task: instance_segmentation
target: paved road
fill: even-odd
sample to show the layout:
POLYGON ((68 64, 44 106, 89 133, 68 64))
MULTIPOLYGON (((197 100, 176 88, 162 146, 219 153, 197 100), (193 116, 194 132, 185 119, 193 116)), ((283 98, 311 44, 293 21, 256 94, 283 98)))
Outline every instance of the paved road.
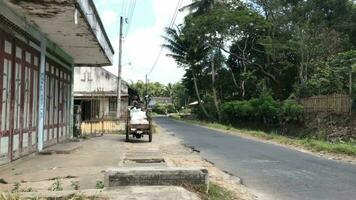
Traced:
POLYGON ((279 146, 260 142, 226 134, 220 132, 181 122, 165 117, 159 117, 154 119, 159 125, 171 133, 184 140, 185 145, 192 146, 201 151, 201 155, 206 159, 214 163, 219 168, 242 178, 243 182, 247 187, 261 195, 261 199, 286 200, 356 200, 356 167, 352 165, 328 160, 279 146))

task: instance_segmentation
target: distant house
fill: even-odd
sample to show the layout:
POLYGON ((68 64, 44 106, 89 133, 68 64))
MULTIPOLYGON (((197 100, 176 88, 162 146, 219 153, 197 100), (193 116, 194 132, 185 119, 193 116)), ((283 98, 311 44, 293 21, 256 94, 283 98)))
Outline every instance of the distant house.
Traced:
MULTIPOLYGON (((91 119, 115 118, 117 113, 117 85, 118 77, 103 68, 99 67, 76 67, 74 70, 74 104, 76 108, 81 108, 81 116, 83 121, 91 119)), ((122 80, 121 91, 121 116, 125 116, 129 102, 129 90, 128 83, 122 80)))
POLYGON ((173 104, 173 101, 171 97, 151 97, 149 104, 150 107, 151 105, 151 107, 156 105, 157 104, 162 104, 166 105, 173 104))

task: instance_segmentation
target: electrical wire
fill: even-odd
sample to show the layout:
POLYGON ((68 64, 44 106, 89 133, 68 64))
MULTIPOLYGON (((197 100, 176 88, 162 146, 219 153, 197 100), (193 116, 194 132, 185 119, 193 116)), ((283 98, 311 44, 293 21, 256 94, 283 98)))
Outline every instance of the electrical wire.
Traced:
MULTIPOLYGON (((168 27, 171 28, 172 28, 175 23, 175 21, 178 15, 179 9, 181 7, 183 0, 179 0, 177 4, 176 8, 172 16, 170 23, 168 27)), ((157 65, 164 48, 162 45, 154 62, 154 63, 149 72, 147 75, 150 75, 153 71, 157 65)))
POLYGON ((127 16, 128 21, 128 25, 126 30, 125 31, 124 37, 126 38, 130 30, 131 24, 133 23, 133 19, 136 6, 136 2, 138 1, 135 0, 130 1, 132 2, 127 16))

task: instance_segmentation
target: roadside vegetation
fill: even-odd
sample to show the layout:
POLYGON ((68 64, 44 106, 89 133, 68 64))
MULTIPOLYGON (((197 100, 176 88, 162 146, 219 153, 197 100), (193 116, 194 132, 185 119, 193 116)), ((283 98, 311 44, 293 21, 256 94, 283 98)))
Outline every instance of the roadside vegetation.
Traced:
POLYGON ((202 200, 231 200, 236 199, 233 193, 230 191, 214 183, 211 183, 210 182, 208 190, 205 185, 201 187, 199 186, 195 186, 184 184, 183 187, 188 190, 192 192, 197 193, 202 200))
MULTIPOLYGON (((173 58, 179 67, 185 69, 185 75, 180 83, 165 85, 158 83, 149 83, 147 89, 149 96, 163 96, 172 98, 173 105, 155 105, 152 110, 158 114, 175 113, 184 113, 189 109, 189 119, 198 120, 208 126, 219 126, 223 129, 237 127, 238 132, 316 150, 355 155, 356 125, 355 103, 356 95, 356 32, 354 28, 356 19, 356 3, 351 0, 317 0, 313 1, 277 0, 252 0, 244 1, 226 0, 193 0, 191 4, 180 9, 189 13, 181 25, 166 30, 164 47, 170 52, 166 55, 173 58), (323 98, 326 100, 302 106, 302 100, 323 98), (330 99, 333 95, 342 95, 346 100, 330 99), (334 111, 338 108, 347 105, 346 111, 334 111), (308 106, 317 107, 317 111, 308 111, 308 106)), ((142 96, 146 96, 146 88, 144 82, 138 82, 131 85, 142 96)))
POLYGON ((353 0, 306 1, 284 0, 251 0, 247 1, 193 0, 192 4, 188 5, 181 9, 189 13, 182 24, 176 27, 166 29, 165 42, 163 46, 170 52, 166 55, 173 58, 179 66, 185 70, 185 75, 180 83, 166 87, 167 95, 172 97, 174 108, 179 112, 188 108, 191 110, 191 119, 223 124, 246 129, 261 130, 261 132, 250 131, 249 134, 280 140, 284 143, 291 143, 320 151, 354 154, 356 136, 354 132, 356 121, 352 108, 353 103, 356 98, 356 32, 354 28, 356 19, 356 4, 353 0), (318 111, 310 111, 301 104, 302 100, 314 98, 324 97, 328 103, 315 102, 311 106, 318 107, 318 111), (344 95, 345 101, 329 99, 331 95, 344 95), (347 106, 346 111, 334 111, 334 107, 347 106))

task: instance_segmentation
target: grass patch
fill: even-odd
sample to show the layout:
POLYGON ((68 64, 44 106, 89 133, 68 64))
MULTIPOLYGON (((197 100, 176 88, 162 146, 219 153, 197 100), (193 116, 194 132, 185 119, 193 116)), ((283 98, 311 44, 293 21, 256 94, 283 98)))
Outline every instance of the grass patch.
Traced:
POLYGON ((234 199, 234 197, 233 193, 215 184, 210 184, 208 192, 208 194, 202 196, 202 199, 205 200, 230 200, 234 199))
POLYGON ((196 186, 185 184, 182 186, 189 191, 196 193, 197 193, 202 200, 231 200, 235 199, 234 194, 226 189, 216 184, 210 182, 208 192, 206 192, 207 190, 206 186, 196 186))
MULTIPOLYGON (((312 139, 306 138, 308 139, 301 139, 288 137, 280 135, 274 132, 269 133, 262 131, 258 131, 246 129, 241 129, 230 126, 217 123, 215 123, 193 120, 182 120, 191 123, 215 129, 228 131, 250 136, 251 136, 265 140, 271 140, 283 144, 301 147, 314 151, 321 152, 325 152, 342 154, 356 156, 356 142, 342 142, 332 143, 327 141, 312 139)), ((181 120, 179 116, 171 117, 175 119, 181 120)))
POLYGON ((0 200, 20 200, 20 198, 18 194, 16 193, 1 193, 0 196, 0 200))

